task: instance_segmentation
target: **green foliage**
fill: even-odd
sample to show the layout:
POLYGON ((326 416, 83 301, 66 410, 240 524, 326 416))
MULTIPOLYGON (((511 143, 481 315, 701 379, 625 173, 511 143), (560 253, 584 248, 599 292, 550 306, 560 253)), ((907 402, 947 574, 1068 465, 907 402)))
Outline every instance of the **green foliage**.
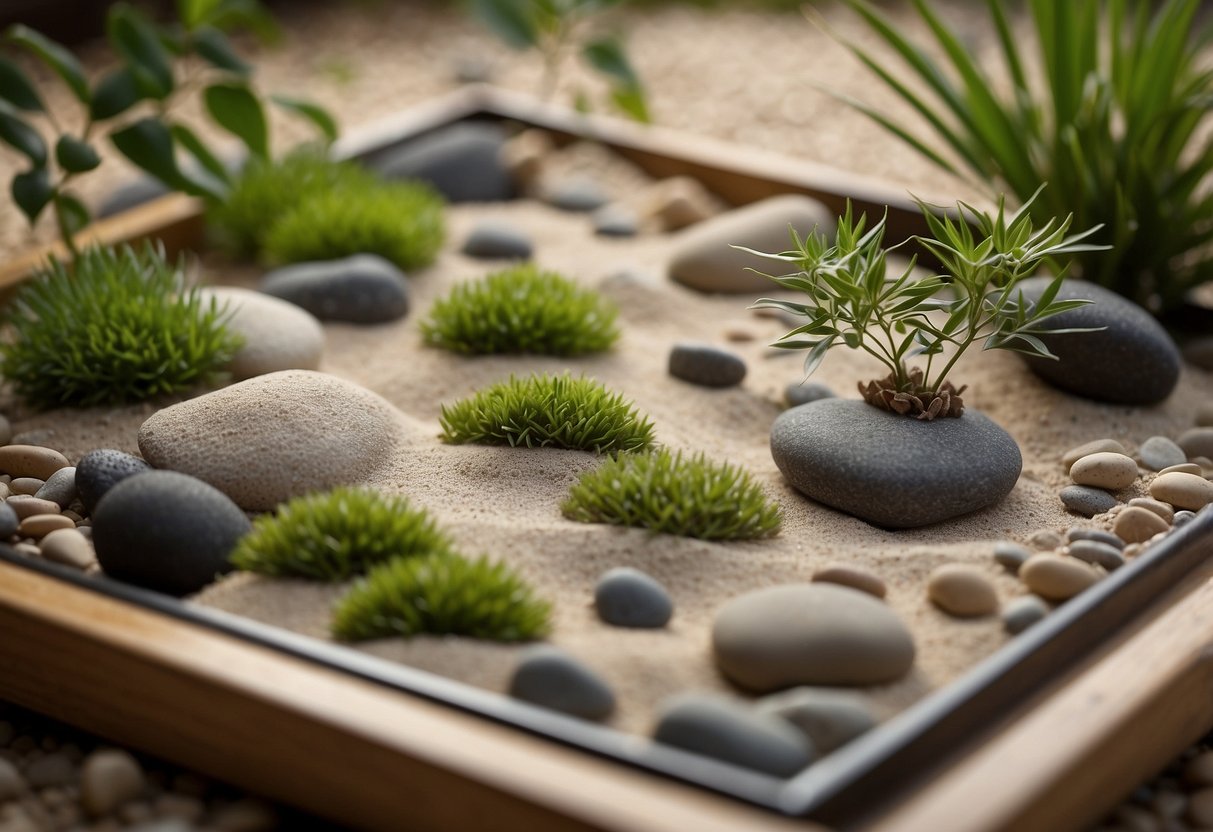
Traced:
POLYGON ((915 238, 943 263, 943 274, 916 278, 913 260, 899 276, 888 278, 884 244, 885 218, 867 231, 865 215, 854 221, 849 204, 832 242, 816 229, 803 239, 793 232, 794 250, 767 257, 792 264, 797 271, 781 276, 769 276, 781 287, 808 295, 805 303, 760 299, 754 306, 777 308, 809 320, 788 333, 772 346, 784 349, 807 349, 805 376, 812 374, 831 347, 843 345, 869 353, 890 370, 897 391, 940 391, 955 362, 978 338, 984 338, 984 349, 1001 348, 1055 359, 1039 338, 1044 320, 1088 302, 1054 300, 1064 277, 1058 276, 1035 305, 1026 304, 1016 285, 1048 262, 1064 263, 1066 256, 1101 248, 1081 243, 1097 229, 1066 237, 1072 217, 1035 227, 1032 215, 1034 197, 1008 217, 1002 199, 993 217, 961 202, 955 219, 919 201, 933 236, 915 238), (907 365, 909 357, 927 356, 926 372, 918 380, 907 365), (935 372, 932 364, 948 343, 956 350, 935 372), (951 298, 935 297, 949 285, 951 298))
POLYGON ((293 577, 324 581, 345 580, 391 559, 436 554, 448 554, 451 550, 450 541, 424 510, 412 507, 404 496, 384 494, 368 488, 339 487, 330 491, 295 498, 280 506, 276 514, 260 516, 230 556, 232 564, 239 569, 277 577, 293 577))
MULTIPOLYGON (((547 100, 555 91, 566 55, 574 51, 610 85, 609 99, 614 107, 629 118, 646 123, 651 120, 642 81, 628 59, 621 41, 616 35, 603 33, 602 13, 619 4, 620 0, 471 0, 471 10, 490 30, 509 46, 522 50, 533 49, 542 56, 544 70, 541 95, 547 100)), ((587 109, 589 99, 583 90, 577 90, 574 95, 579 109, 587 109)))
POLYGON ((581 288, 571 280, 555 272, 542 271, 532 264, 524 264, 491 274, 480 280, 466 282, 456 286, 448 296, 433 303, 428 321, 421 324, 422 337, 431 345, 466 354, 524 353, 571 356, 608 350, 619 336, 614 323, 617 312, 597 292, 581 288))
POLYGON ((1213 192, 1205 185, 1213 168, 1213 144, 1207 128, 1213 73, 1202 56, 1213 29, 1196 32, 1200 0, 1028 0, 1037 43, 1034 53, 1011 28, 1001 0, 985 0, 1011 84, 1006 93, 964 45, 966 39, 947 24, 929 1, 915 0, 913 5, 947 58, 942 65, 890 24, 880 11, 865 0, 847 0, 877 36, 898 54, 909 71, 886 66, 857 44, 846 46, 931 125, 930 138, 922 138, 874 108, 851 102, 939 166, 979 183, 1005 187, 1025 202, 1045 182, 1049 193, 1031 209, 1038 224, 1072 213, 1077 227, 1104 226, 1099 240, 1110 248, 1085 252, 1078 260, 1082 277, 1108 287, 1151 308, 1163 311, 1179 306, 1188 290, 1213 278, 1213 252, 1206 243, 1213 228, 1213 192), (904 80, 907 76, 924 84, 926 93, 915 92, 904 80), (961 161, 957 166, 940 152, 942 145, 961 161), (1044 68, 1039 75, 1028 71, 1034 64, 1044 68))
POLYGON ((443 441, 454 444, 470 443, 533 447, 552 447, 608 453, 648 450, 653 444, 653 425, 621 396, 608 391, 599 383, 590 379, 543 374, 500 382, 442 409, 440 419, 443 441))
POLYGON ((13 385, 17 393, 37 406, 85 405, 126 402, 186 390, 207 380, 230 361, 240 343, 226 328, 227 312, 202 298, 197 287, 186 287, 182 265, 169 265, 162 251, 149 245, 140 250, 99 248, 85 250, 69 265, 55 260, 19 289, 6 316, 13 336, 0 345, 0 371, 13 385))
POLYGON ((379 182, 372 187, 331 189, 314 194, 284 213, 265 234, 264 253, 268 262, 285 263, 334 259, 361 253, 378 254, 406 271, 431 264, 441 246, 445 235, 444 204, 439 194, 427 185, 415 182, 379 182))
MULTIPOLYGON (((10 186, 10 195, 32 226, 47 207, 52 209, 63 241, 75 255, 74 234, 91 219, 86 208, 69 188, 76 177, 99 167, 101 158, 94 143, 105 134, 120 153, 170 188, 214 200, 224 199, 230 186, 230 174, 201 139, 170 115, 178 101, 200 87, 206 110, 215 123, 240 139, 254 158, 266 158, 269 152, 268 125, 262 103, 248 84, 251 68, 237 57, 225 32, 238 25, 262 32, 272 28, 272 21, 255 0, 178 0, 178 23, 160 26, 129 3, 113 3, 107 16, 107 39, 120 64, 92 85, 70 50, 21 24, 9 27, 3 41, 30 54, 69 88, 83 112, 81 119, 48 112, 37 87, 18 64, 0 56, 0 141, 18 151, 28 161, 28 169, 16 174, 10 186), (131 111, 142 101, 152 102, 147 114, 134 118, 131 111), (192 63, 190 84, 183 83, 181 64, 192 63), (67 131, 64 126, 79 122, 78 132, 67 131)), ((299 100, 272 98, 275 103, 312 122, 331 141, 336 126, 324 110, 299 100)))
POLYGON ((352 641, 399 636, 407 638, 423 634, 456 635, 506 642, 534 640, 550 632, 550 604, 535 597, 531 587, 504 564, 491 562, 485 557, 470 559, 455 555, 432 555, 418 558, 396 558, 374 569, 337 603, 332 629, 336 638, 352 641))
POLYGON ((644 528, 657 532, 711 540, 726 540, 767 538, 778 534, 782 521, 779 506, 770 501, 745 470, 734 465, 709 461, 702 453, 688 458, 664 448, 650 454, 621 455, 609 459, 597 468, 583 474, 562 505, 562 513, 570 519, 588 523, 603 523, 644 528))

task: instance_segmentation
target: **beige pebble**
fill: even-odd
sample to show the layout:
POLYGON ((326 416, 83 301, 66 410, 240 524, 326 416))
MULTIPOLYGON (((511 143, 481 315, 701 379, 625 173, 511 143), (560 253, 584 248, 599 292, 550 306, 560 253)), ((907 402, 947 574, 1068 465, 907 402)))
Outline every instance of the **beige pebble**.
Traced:
POLYGON ((1147 541, 1155 535, 1169 530, 1169 524, 1154 512, 1148 509, 1140 507, 1126 507, 1116 518, 1113 523, 1113 533, 1127 543, 1141 543, 1147 541))
POLYGON ((54 449, 33 445, 0 445, 0 470, 15 478, 24 477, 34 477, 44 480, 48 479, 54 472, 69 465, 68 459, 54 449))
POLYGON ((1064 545, 1065 541, 1063 537, 1055 531, 1046 529, 1042 529, 1032 533, 1028 538, 1028 542, 1032 549, 1036 551, 1052 551, 1064 545))
POLYGON ((95 561, 95 554, 90 541, 75 528, 64 528, 51 531, 41 540, 40 547, 42 557, 48 560, 82 569, 86 568, 95 561))
POLYGON ((108 815, 125 803, 138 797, 145 788, 144 774, 138 762, 127 752, 116 749, 104 749, 92 753, 84 760, 80 775, 80 800, 87 813, 94 817, 108 815))
POLYGON ((1203 476, 1203 470, 1200 465, 1192 462, 1187 462, 1181 464, 1170 466, 1159 471, 1159 476, 1169 473, 1187 473, 1199 476, 1203 476))
POLYGON ((1098 439, 1073 448, 1062 455, 1062 464, 1068 472, 1075 462, 1085 456, 1096 453, 1107 452, 1128 455, 1125 447, 1118 441, 1111 439, 1098 439))
POLYGON ((12 493, 7 483, 0 483, 0 500, 6 500, 10 497, 12 493))
POLYGON ((22 541, 12 545, 18 553, 28 557, 41 557, 41 549, 36 545, 22 541))
POLYGON ((1183 770, 1183 780, 1190 785, 1199 787, 1206 786, 1213 786, 1213 751, 1204 751, 1186 763, 1183 770))
POLYGON ((1197 475, 1186 473, 1169 473, 1157 477, 1150 483, 1149 492, 1155 499, 1169 503, 1177 508, 1196 511, 1213 501, 1213 483, 1197 475))
POLYGON ((997 595, 992 583, 979 569, 962 564, 946 564, 933 570, 928 580, 927 593, 931 601, 942 610, 955 616, 972 617, 988 615, 997 611, 999 605, 997 595))
POLYGON ((1122 551, 1122 555, 1127 559, 1131 559, 1139 555, 1144 550, 1145 546, 1140 543, 1131 543, 1126 545, 1122 551))
POLYGON ((1063 601, 1073 597, 1099 581, 1103 574, 1099 570, 1081 561, 1048 553, 1039 553, 1030 558, 1020 569, 1019 577, 1031 591, 1050 601, 1063 601))
POLYGON ((45 484, 43 480, 31 477, 20 477, 12 480, 9 484, 10 494, 33 495, 45 484))
POLYGON ((1127 455, 1111 452, 1099 452, 1082 457, 1070 468, 1070 477, 1077 484, 1117 491, 1126 488, 1136 480, 1138 475, 1137 463, 1127 455))
POLYGON ((33 497, 28 495, 14 495, 7 500, 7 504, 11 507, 20 519, 38 514, 60 514, 59 505, 51 501, 33 497))
POLYGON ((22 536, 39 539, 56 530, 63 529, 75 529, 75 523, 69 519, 58 514, 39 514, 24 518, 18 528, 18 533, 22 536))
POLYGON ((1168 525, 1172 523, 1174 516, 1174 511, 1171 506, 1166 503, 1150 498, 1140 497, 1129 500, 1128 505, 1144 508, 1153 512, 1165 521, 1168 525))
POLYGON ((881 578, 863 570, 844 564, 832 564, 814 574, 811 581, 832 583, 850 587, 882 599, 886 597, 887 589, 886 584, 881 578))
POLYGON ((1213 787, 1207 787, 1191 793, 1188 797, 1186 817, 1189 822, 1199 827, 1213 827, 1213 787))

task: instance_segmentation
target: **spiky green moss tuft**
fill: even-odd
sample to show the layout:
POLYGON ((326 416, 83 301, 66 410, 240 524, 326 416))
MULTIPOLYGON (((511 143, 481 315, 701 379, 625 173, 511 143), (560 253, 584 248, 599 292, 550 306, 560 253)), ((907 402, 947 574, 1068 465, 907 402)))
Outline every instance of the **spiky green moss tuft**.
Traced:
POLYGON ((162 249, 148 244, 139 249, 99 247, 86 250, 69 264, 54 259, 18 291, 5 317, 13 336, 0 345, 0 372, 11 381, 17 393, 35 406, 89 405, 135 401, 185 390, 210 381, 233 358, 241 340, 227 329, 228 312, 213 300, 204 300, 197 287, 186 287, 183 263, 169 264, 162 249))
POLYGON ((596 469, 583 474, 562 505, 562 514, 575 521, 641 527, 657 532, 713 540, 766 538, 778 534, 782 521, 781 512, 743 468, 726 463, 715 463, 698 454, 688 458, 663 449, 651 454, 623 456, 609 459, 596 469))
POLYGON ((525 264, 493 273, 480 280, 469 281, 456 286, 448 296, 435 302, 426 321, 421 326, 423 337, 428 344, 464 354, 526 353, 565 356, 573 356, 609 350, 620 334, 615 326, 616 310, 596 292, 581 287, 559 273, 541 270, 533 264, 525 264))
POLYGON ((518 379, 513 376, 442 409, 440 419, 443 440, 454 445, 467 443, 535 447, 551 447, 609 453, 647 450, 653 445, 653 426, 647 417, 640 415, 630 402, 591 379, 544 375, 518 379))
POLYGON ((305 146, 276 161, 251 158, 242 169, 226 199, 209 207, 207 215, 208 223, 222 247, 237 257, 252 258, 261 252, 268 232, 280 218, 311 198, 335 190, 345 190, 357 195, 373 190, 381 184, 373 174, 356 164, 330 160, 323 149, 305 146))
POLYGON ((404 496, 384 494, 367 488, 340 487, 327 492, 303 496, 286 502, 274 515, 265 515, 255 520, 252 530, 238 544, 231 556, 231 563, 240 569, 277 577, 294 577, 326 581, 344 580, 394 558, 450 553, 452 544, 424 510, 412 507, 404 496))
POLYGON ((378 182, 371 188, 334 188, 307 198, 281 216, 268 231, 264 243, 264 253, 266 261, 279 264, 337 259, 361 253, 377 254, 406 271, 429 265, 434 259, 445 237, 442 197, 427 185, 411 182, 378 182))
POLYGON ((505 565, 482 558, 470 559, 455 555, 433 555, 420 558, 397 558, 372 570, 337 603, 332 629, 335 638, 352 641, 398 636, 411 637, 423 634, 464 636, 499 641, 525 641, 543 637, 550 631, 550 604, 535 597, 530 586, 505 565))

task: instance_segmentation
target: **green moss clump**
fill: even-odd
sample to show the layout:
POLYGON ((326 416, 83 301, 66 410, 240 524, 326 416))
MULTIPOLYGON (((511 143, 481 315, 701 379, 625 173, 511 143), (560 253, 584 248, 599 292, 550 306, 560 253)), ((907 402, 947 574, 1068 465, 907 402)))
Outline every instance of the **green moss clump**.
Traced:
POLYGON ((221 246, 237 257, 252 258, 261 252, 267 235, 281 217, 291 212, 300 204, 316 196, 336 190, 359 194, 373 190, 381 184, 374 175, 356 164, 331 160, 321 148, 303 147, 276 161, 251 158, 239 173, 226 200, 208 207, 207 219, 221 246))
POLYGON ((309 197, 281 216, 270 228, 264 241, 264 253, 266 261, 278 264, 336 259, 362 253, 378 254, 406 271, 431 264, 445 237, 442 197, 428 185, 412 182, 378 182, 371 188, 333 188, 309 197))
POLYGON ((240 569, 277 577, 294 577, 326 581, 345 580, 393 558, 450 553, 452 544, 424 510, 412 507, 407 499, 399 495, 389 495, 365 488, 340 487, 327 492, 303 496, 286 502, 275 515, 264 515, 255 521, 252 529, 238 544, 231 556, 231 563, 240 569))
POLYGON ((541 270, 531 263, 493 273, 480 280, 466 282, 454 288, 448 296, 435 302, 421 328, 425 343, 464 354, 524 353, 572 356, 608 350, 620 335, 614 323, 617 313, 597 292, 582 288, 561 274, 541 270))
POLYGON ((20 288, 5 317, 13 336, 0 345, 0 371, 12 384, 17 393, 36 406, 89 405, 135 401, 185 390, 210 381, 233 358, 241 340, 227 329, 228 312, 213 300, 205 301, 197 287, 186 287, 183 263, 170 264, 161 249, 148 244, 139 249, 99 247, 86 250, 69 264, 52 259, 35 277, 20 288))
POLYGON ((641 527, 657 532, 713 540, 766 538, 778 534, 782 521, 781 512, 744 469, 727 463, 714 463, 699 453, 689 458, 662 449, 654 454, 623 456, 609 459, 597 469, 586 472, 574 486, 561 509, 565 516, 576 521, 641 527))
POLYGON ((550 604, 535 597, 532 588, 504 564, 492 562, 486 558, 470 559, 455 555, 432 555, 420 558, 397 558, 374 569, 339 601, 335 609, 332 633, 341 640, 354 641, 396 636, 410 637, 423 634, 467 636, 498 641, 524 641, 539 638, 550 632, 550 604))
POLYGON ((543 374, 500 382, 442 409, 440 419, 443 440, 454 445, 467 443, 535 447, 552 447, 608 453, 648 450, 653 444, 653 425, 621 396, 610 392, 595 380, 543 374))

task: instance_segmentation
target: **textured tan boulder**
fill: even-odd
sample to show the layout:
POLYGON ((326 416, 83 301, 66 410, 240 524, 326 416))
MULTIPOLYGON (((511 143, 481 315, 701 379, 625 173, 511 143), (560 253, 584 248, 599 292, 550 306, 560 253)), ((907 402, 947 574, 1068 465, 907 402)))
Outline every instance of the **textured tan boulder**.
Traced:
POLYGON ((137 437, 141 454, 153 467, 186 473, 213 485, 245 510, 269 510, 288 499, 310 492, 358 482, 380 465, 395 446, 403 431, 402 416, 391 404, 357 384, 322 373, 300 370, 289 370, 260 376, 161 410, 144 422, 137 437))
POLYGON ((234 287, 215 287, 202 290, 203 298, 214 298, 219 305, 227 304, 229 329, 242 338, 244 343, 228 366, 233 378, 241 380, 268 373, 291 369, 318 369, 324 347, 324 334, 320 322, 310 313, 296 305, 262 293, 234 287))

